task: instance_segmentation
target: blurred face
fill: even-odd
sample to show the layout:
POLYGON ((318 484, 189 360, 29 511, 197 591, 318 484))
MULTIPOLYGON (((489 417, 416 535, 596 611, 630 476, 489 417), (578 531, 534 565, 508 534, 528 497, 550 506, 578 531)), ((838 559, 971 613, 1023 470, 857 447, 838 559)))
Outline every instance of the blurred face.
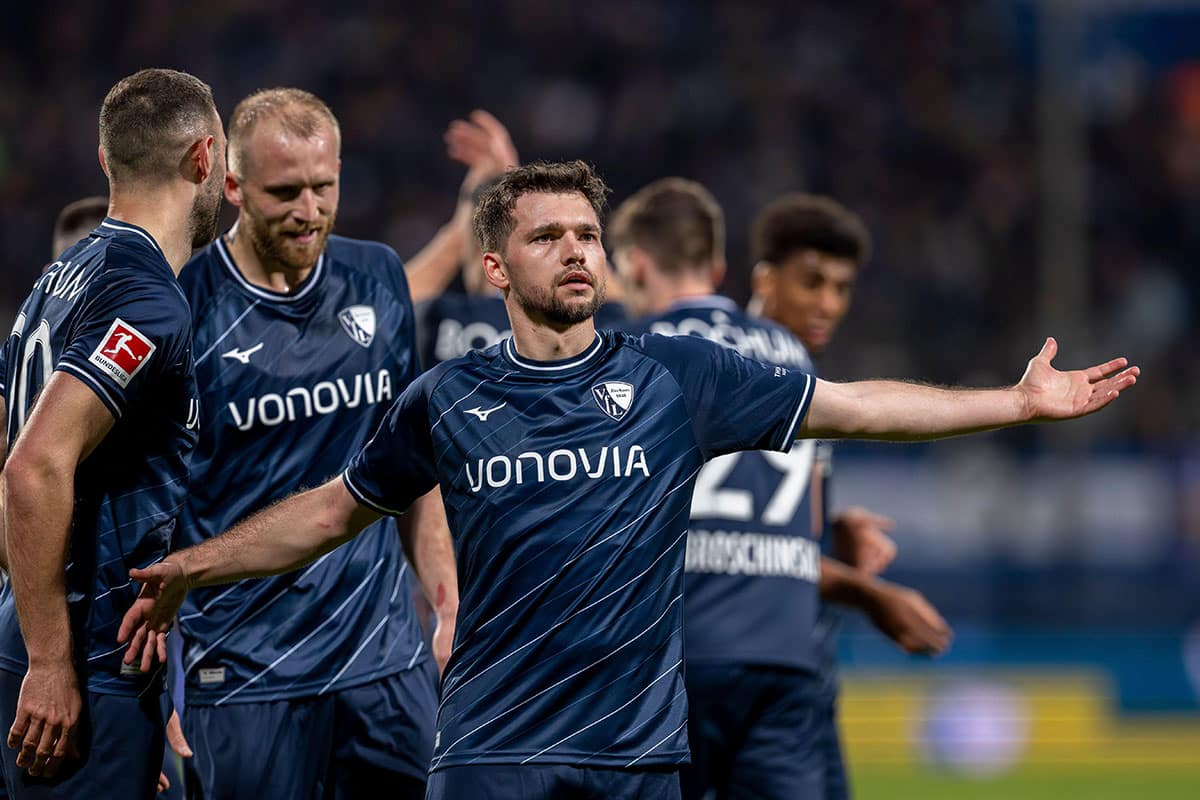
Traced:
POLYGON ((207 245, 216 237, 219 219, 222 194, 226 176, 226 141, 222 126, 218 118, 212 149, 213 168, 208 178, 195 197, 189 218, 189 229, 191 233, 191 249, 198 249, 207 245))
POLYGON ((298 271, 310 270, 316 263, 333 228, 338 206, 340 165, 336 134, 332 126, 323 126, 314 136, 306 138, 292 134, 268 118, 254 128, 244 149, 240 175, 231 174, 226 184, 226 196, 240 211, 238 226, 240 232, 247 236, 256 253, 265 264, 298 271))
POLYGON ((643 252, 632 246, 614 248, 612 255, 612 262, 617 278, 624 293, 623 301, 632 317, 638 317, 648 312, 649 303, 646 297, 641 276, 645 269, 643 265, 647 258, 643 252))
POLYGON ((827 347, 835 331, 849 309, 857 276, 857 266, 853 260, 833 256, 813 250, 802 250, 792 254, 779 264, 767 266, 755 275, 755 292, 762 298, 764 316, 783 325, 798 337, 811 354, 819 354, 827 347))
POLYGON ((591 204, 580 194, 530 193, 517 198, 514 209, 515 225, 503 254, 487 253, 483 259, 488 281, 502 290, 507 289, 530 319, 560 326, 574 325, 591 317, 604 300, 606 270, 599 223, 591 204))

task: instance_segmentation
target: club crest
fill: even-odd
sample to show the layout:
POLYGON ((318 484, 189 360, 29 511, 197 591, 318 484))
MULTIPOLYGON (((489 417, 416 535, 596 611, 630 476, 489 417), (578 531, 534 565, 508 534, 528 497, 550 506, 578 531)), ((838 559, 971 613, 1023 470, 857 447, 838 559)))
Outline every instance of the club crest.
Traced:
POLYGON ((376 324, 376 319, 373 307, 365 305, 352 305, 338 312, 338 318, 344 330, 356 343, 364 347, 368 347, 374 339, 376 324))
POLYGON ((634 394, 634 388, 630 383, 615 381, 609 381, 597 385, 592 388, 593 396, 600 408, 609 416, 616 420, 622 419, 626 414, 631 406, 634 394))

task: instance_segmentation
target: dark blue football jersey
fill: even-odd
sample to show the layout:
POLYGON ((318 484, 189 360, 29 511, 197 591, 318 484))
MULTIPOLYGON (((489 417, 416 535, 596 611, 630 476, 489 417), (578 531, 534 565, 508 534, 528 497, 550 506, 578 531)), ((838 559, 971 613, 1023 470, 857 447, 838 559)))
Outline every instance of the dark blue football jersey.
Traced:
MULTIPOLYGON (((92 692, 133 695, 163 686, 160 675, 122 667, 124 648, 115 641, 120 622, 139 591, 128 572, 166 557, 187 490, 188 466, 196 439, 199 419, 193 372, 189 307, 172 270, 154 239, 141 228, 109 218, 47 268, 23 304, 4 348, 4 395, 7 411, 7 438, 11 448, 41 389, 56 369, 72 376, 91 389, 115 417, 114 427, 75 472, 75 502, 66 571, 66 584, 73 639, 79 663, 86 665, 79 679, 92 692)), ((0 605, 0 668, 23 675, 28 663, 10 588, 6 587, 0 605)))
POLYGON ((789 449, 811 399, 815 381, 806 373, 749 361, 733 351, 695 338, 639 337, 608 331, 579 356, 559 362, 534 362, 517 355, 512 339, 425 372, 400 398, 379 430, 345 472, 346 485, 359 501, 383 513, 398 513, 437 482, 441 485, 456 549, 460 601, 453 653, 445 671, 432 769, 470 763, 553 763, 611 768, 677 764, 688 759, 683 661, 683 567, 692 487, 704 461, 740 449, 789 449))
MULTIPOLYGON (((476 295, 459 292, 448 292, 422 305, 418 333, 422 363, 426 369, 448 360, 463 356, 473 350, 490 347, 511 335, 510 324, 504 301, 498 294, 476 295)), ((623 304, 613 302, 603 304, 597 312, 595 322, 597 329, 622 328, 627 321, 623 304)))
MULTIPOLYGON (((806 439, 786 452, 738 452, 713 460, 700 472, 693 497, 686 566, 686 637, 688 661, 770 665, 816 670, 818 665, 811 635, 817 617, 820 550, 815 536, 810 491, 816 442, 806 439)), ((716 295, 689 299, 656 316, 638 320, 632 331, 697 336, 737 350, 744 356, 796 370, 813 371, 809 357, 801 343, 780 325, 746 314, 732 300, 716 295)))
MULTIPOLYGON (((213 243, 186 266, 179 279, 193 307, 197 374, 206 421, 193 464, 193 486, 180 528, 186 545, 215 536, 255 511, 303 488, 315 487, 343 470, 417 372, 412 307, 400 258, 385 245, 332 236, 308 279, 294 293, 282 294, 249 284, 235 266, 223 239, 213 243)), ((395 522, 386 518, 305 568, 287 574, 192 591, 179 617, 186 644, 183 662, 189 704, 255 702, 316 695, 357 685, 410 668, 428 656, 412 606, 412 589, 395 522)))

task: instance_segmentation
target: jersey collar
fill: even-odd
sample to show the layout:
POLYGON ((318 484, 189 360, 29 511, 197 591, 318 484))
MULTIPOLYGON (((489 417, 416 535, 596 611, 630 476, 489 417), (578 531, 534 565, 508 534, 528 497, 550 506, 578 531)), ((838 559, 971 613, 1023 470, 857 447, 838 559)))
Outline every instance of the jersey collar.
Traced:
POLYGON ((555 376, 560 375, 583 368, 595 361, 603 348, 603 339, 600 334, 596 332, 594 343, 582 353, 567 359, 552 361, 537 361, 525 358, 518 354, 511 336, 503 342, 502 351, 506 359, 519 369, 539 375, 548 376, 555 376))
POLYGON ((325 253, 321 253, 316 264, 308 277, 301 286, 299 290, 292 293, 282 293, 255 285, 248 281, 236 265, 222 235, 216 239, 215 246, 217 251, 232 277, 244 290, 260 300, 282 303, 293 303, 300 300, 309 294, 319 282, 324 271, 325 253))
POLYGON ((731 299, 721 295, 711 294, 709 295, 688 297, 682 298, 672 303, 667 313, 672 311, 690 308, 705 308, 729 311, 740 311, 740 307, 731 299))
POLYGON ((165 255, 158 243, 145 229, 131 223, 106 217, 97 228, 110 236, 118 233, 137 236, 148 242, 161 257, 166 261, 165 255))

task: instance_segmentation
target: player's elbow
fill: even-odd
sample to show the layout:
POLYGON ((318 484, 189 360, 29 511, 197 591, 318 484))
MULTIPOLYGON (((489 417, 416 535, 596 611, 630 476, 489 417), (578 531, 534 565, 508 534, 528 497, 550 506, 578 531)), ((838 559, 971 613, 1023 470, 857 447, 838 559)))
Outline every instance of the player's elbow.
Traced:
POLYGON ((43 502, 58 488, 71 485, 74 466, 58 457, 49 447, 23 446, 20 442, 6 462, 0 478, 3 482, 5 496, 9 506, 16 506, 26 502, 43 502))

